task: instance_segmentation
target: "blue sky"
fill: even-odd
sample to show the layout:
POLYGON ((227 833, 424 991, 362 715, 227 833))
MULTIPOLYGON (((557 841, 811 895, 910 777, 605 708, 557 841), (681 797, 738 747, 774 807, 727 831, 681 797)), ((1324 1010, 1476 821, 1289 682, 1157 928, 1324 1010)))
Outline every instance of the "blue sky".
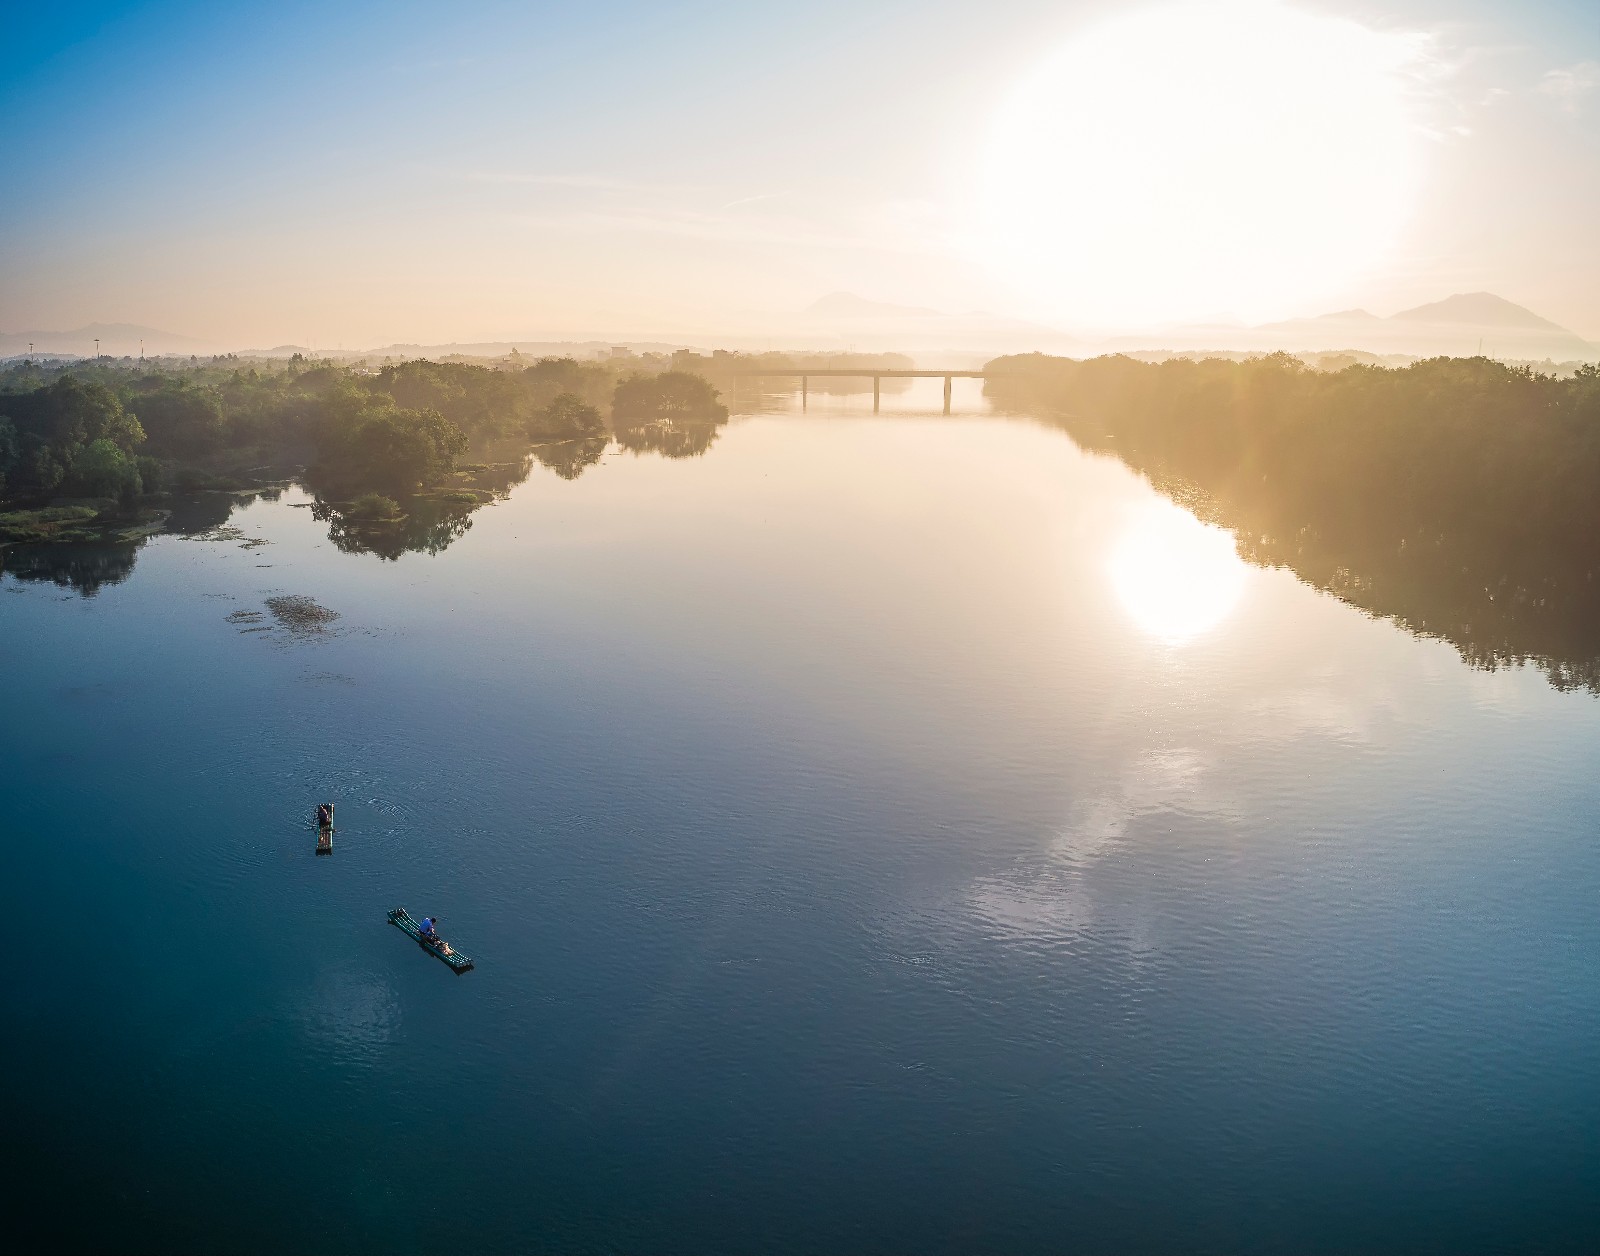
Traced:
MULTIPOLYGON (((144 322, 221 344, 344 343, 580 335, 711 336, 739 331, 841 288, 891 302, 1037 318, 1040 293, 1019 292, 971 250, 967 212, 990 119, 1010 86, 1044 52, 1127 3, 822 3, 806 5, 680 4, 8 5, 0 71, 10 176, 0 184, 0 330, 68 327, 95 321, 144 322)), ((1297 6, 1426 38, 1429 70, 1417 124, 1429 132, 1424 187, 1394 253, 1335 296, 1385 312, 1455 291, 1490 288, 1600 339, 1600 252, 1592 207, 1600 203, 1600 7, 1571 0, 1510 3, 1412 1, 1297 6)))

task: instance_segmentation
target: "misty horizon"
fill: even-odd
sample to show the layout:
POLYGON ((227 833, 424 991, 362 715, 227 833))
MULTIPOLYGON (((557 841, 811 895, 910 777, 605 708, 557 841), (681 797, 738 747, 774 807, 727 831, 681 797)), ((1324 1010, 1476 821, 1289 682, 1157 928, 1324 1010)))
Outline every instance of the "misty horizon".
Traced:
POLYGON ((722 349, 738 352, 887 350, 939 355, 948 366, 968 366, 987 356, 1020 351, 1076 351, 1075 357, 1102 352, 1354 352, 1410 358, 1439 354, 1484 355, 1509 360, 1585 361, 1600 357, 1600 348, 1547 319, 1488 292, 1460 294, 1381 317, 1364 310, 1346 310, 1261 325, 1171 327, 1142 336, 1110 335, 1094 338, 986 321, 981 311, 956 317, 929 308, 901 307, 835 291, 806 306, 788 335, 706 338, 701 341, 648 339, 626 335, 599 335, 570 339, 511 337, 475 342, 396 342, 367 346, 280 344, 268 346, 220 345, 150 327, 98 324, 70 331, 0 332, 0 359, 23 356, 29 343, 41 355, 90 357, 97 351, 116 356, 181 356, 188 354, 286 357, 296 353, 341 358, 394 355, 496 357, 508 354, 606 356, 622 349, 637 353, 722 349))

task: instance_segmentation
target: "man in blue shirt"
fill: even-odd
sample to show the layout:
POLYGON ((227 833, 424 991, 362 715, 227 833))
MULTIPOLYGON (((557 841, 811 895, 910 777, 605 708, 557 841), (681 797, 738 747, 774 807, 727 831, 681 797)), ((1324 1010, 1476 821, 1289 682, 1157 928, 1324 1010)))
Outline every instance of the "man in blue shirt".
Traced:
POLYGON ((435 928, 435 920, 430 917, 424 917, 421 922, 419 931, 423 939, 430 942, 438 942, 438 937, 435 928))

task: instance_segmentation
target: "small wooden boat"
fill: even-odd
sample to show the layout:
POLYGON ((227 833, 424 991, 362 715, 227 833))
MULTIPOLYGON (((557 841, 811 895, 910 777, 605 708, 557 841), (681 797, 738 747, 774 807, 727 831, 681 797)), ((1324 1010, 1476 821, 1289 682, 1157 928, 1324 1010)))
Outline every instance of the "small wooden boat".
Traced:
POLYGON ((388 921, 416 940, 421 947, 433 954, 459 975, 474 968, 474 962, 441 939, 435 942, 424 939, 421 934, 419 923, 409 916, 403 907, 388 911, 388 921))
POLYGON ((317 855, 331 854, 333 849, 333 824, 334 804, 330 803, 318 804, 316 811, 316 820, 318 835, 316 851, 317 855))

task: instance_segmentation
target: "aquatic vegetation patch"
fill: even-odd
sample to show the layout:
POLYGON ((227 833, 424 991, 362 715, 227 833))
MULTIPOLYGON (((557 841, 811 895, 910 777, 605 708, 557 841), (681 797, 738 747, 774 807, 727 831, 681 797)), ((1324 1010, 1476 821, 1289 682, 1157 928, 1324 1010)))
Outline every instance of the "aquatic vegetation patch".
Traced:
POLYGON ((245 539, 245 535, 239 528, 229 525, 222 525, 198 531, 185 533, 179 538, 186 541, 229 541, 245 539))
POLYGON ((340 614, 320 605, 312 598, 302 595, 280 595, 265 599, 265 604, 277 622, 296 637, 310 637, 326 633, 330 625, 341 618, 340 614))
POLYGON ((251 610, 240 610, 227 615, 226 620, 237 627, 243 632, 271 631, 271 625, 264 623, 266 617, 264 612, 251 610))
POLYGON ((251 536, 236 526, 226 524, 200 530, 181 534, 179 538, 188 541, 219 542, 237 542, 242 549, 251 550, 273 543, 264 538, 251 536))

